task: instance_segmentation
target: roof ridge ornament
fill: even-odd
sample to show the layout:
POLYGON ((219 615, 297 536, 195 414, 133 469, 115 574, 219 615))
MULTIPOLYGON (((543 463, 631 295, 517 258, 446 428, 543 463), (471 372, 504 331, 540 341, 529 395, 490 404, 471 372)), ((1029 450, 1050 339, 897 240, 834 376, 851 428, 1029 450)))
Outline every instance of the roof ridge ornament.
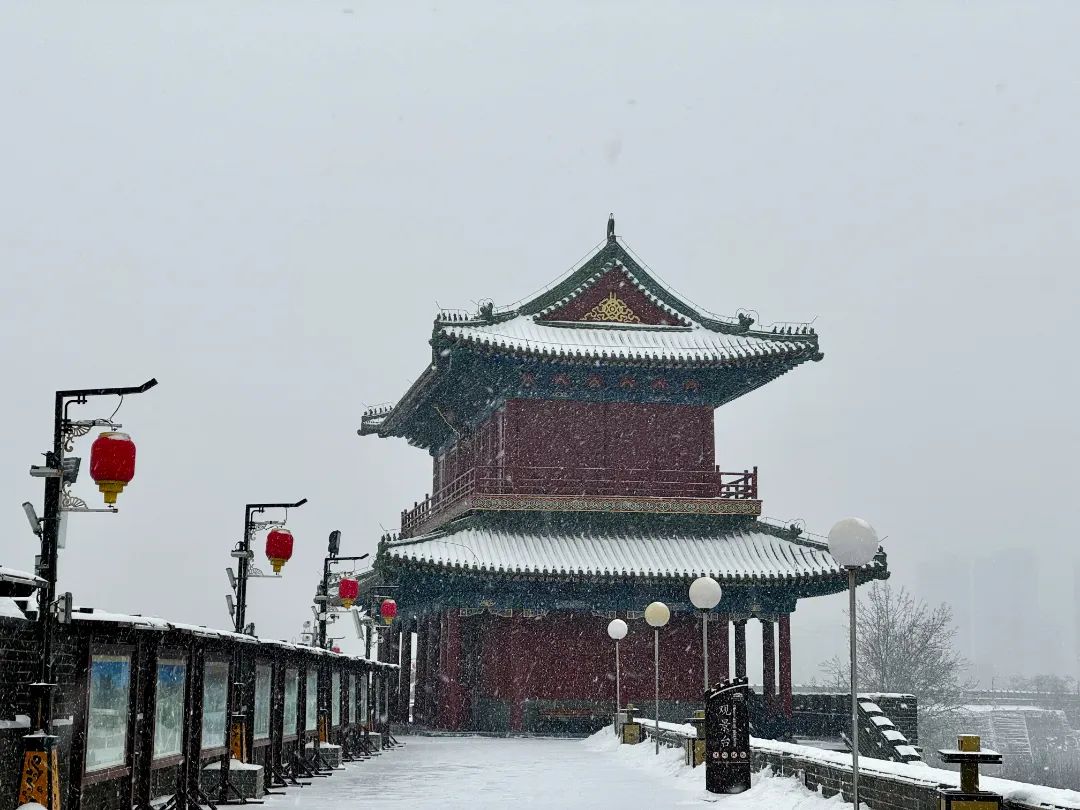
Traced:
POLYGON ((614 214, 609 212, 609 218, 607 224, 607 242, 611 243, 616 241, 614 214))

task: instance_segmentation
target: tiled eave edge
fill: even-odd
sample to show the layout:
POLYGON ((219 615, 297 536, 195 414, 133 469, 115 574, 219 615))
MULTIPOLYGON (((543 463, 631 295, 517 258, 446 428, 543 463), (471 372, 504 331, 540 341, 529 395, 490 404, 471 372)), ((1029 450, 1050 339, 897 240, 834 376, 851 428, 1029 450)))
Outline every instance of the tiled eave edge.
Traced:
POLYGON ((590 512, 648 514, 741 515, 760 516, 763 501, 751 499, 695 498, 651 496, 589 496, 495 495, 473 494, 447 510, 441 511, 419 526, 411 538, 428 533, 469 511, 533 511, 556 512, 590 512))
MULTIPOLYGON (((847 576, 844 570, 823 572, 812 574, 725 575, 718 572, 686 573, 663 572, 659 573, 552 571, 536 571, 529 569, 509 569, 475 565, 467 561, 447 564, 405 555, 387 554, 392 565, 401 565, 428 573, 449 573, 479 579, 493 578, 554 582, 567 582, 662 583, 685 582, 699 576, 710 575, 726 586, 786 586, 809 585, 831 582, 837 583, 836 593, 846 590, 847 576)), ((858 570, 857 583, 861 585, 877 580, 886 579, 889 575, 884 562, 876 562, 858 570)))
POLYGON ((479 336, 451 335, 442 330, 438 336, 449 343, 483 353, 572 363, 579 362, 658 367, 744 367, 749 365, 782 364, 792 367, 808 360, 818 361, 824 357, 815 340, 783 341, 781 350, 772 352, 741 350, 732 357, 711 356, 693 357, 678 357, 661 351, 649 349, 620 351, 616 353, 606 350, 599 351, 587 350, 576 352, 568 350, 535 349, 530 347, 509 345, 505 340, 488 340, 479 336))

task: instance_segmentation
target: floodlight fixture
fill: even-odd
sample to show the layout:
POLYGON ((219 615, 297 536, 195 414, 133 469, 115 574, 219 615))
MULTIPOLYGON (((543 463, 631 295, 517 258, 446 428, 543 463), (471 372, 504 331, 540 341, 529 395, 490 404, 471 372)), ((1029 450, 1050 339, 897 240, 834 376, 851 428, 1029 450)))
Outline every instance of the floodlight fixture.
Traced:
POLYGON ((29 523, 34 534, 40 537, 42 533, 41 523, 34 506, 30 501, 22 503, 22 507, 29 523))
POLYGON ((74 456, 64 457, 61 462, 62 476, 63 482, 73 484, 77 482, 79 472, 81 463, 81 457, 74 456))

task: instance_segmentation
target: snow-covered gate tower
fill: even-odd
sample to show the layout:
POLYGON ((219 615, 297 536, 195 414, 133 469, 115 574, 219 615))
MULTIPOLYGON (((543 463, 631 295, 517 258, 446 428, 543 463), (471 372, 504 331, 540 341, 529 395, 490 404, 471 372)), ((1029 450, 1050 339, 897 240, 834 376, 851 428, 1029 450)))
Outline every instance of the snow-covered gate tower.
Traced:
MULTIPOLYGON (((651 636, 640 619, 645 605, 658 598, 672 606, 673 620, 662 632, 662 712, 681 718, 702 699, 700 621, 688 600, 687 587, 696 576, 711 575, 725 588, 711 631, 710 674, 717 679, 746 675, 746 621, 762 623, 765 709, 774 718, 792 714, 790 618, 799 598, 843 592, 847 575, 830 556, 825 543, 762 520, 757 468, 723 471, 715 462, 713 410, 822 355, 814 329, 804 325, 759 330, 746 314, 728 320, 705 313, 659 282, 622 244, 609 221, 607 243, 568 276, 525 303, 502 310, 485 304, 475 316, 441 312, 433 326, 431 363, 396 405, 365 411, 359 433, 401 438, 428 451, 433 459, 432 495, 402 513, 400 534, 382 538, 373 573, 361 585, 368 594, 393 594, 400 609, 385 654, 396 657, 401 642, 404 678, 416 655, 415 721, 438 728, 501 731, 579 731, 608 722, 616 691, 607 622, 616 616, 627 618, 632 630, 622 644, 623 699, 644 700, 652 694, 651 636)), ((862 582, 888 576, 883 552, 858 575, 862 582)), ((404 719, 409 683, 402 681, 397 719, 404 719)))

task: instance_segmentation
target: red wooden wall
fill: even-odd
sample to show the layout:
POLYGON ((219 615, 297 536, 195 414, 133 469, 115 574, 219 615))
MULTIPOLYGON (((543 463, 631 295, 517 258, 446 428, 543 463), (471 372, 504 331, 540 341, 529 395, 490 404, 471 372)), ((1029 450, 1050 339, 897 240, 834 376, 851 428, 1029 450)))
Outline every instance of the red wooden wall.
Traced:
MULTIPOLYGON (((503 619, 489 615, 465 620, 476 623, 478 665, 475 674, 481 696, 503 700, 615 700, 614 645, 605 632, 609 619, 586 614, 556 614, 534 619, 519 617, 503 619)), ((660 632, 661 678, 661 699, 699 699, 703 688, 700 621, 695 617, 677 616, 660 632)), ((631 631, 620 644, 621 672, 623 699, 642 703, 653 697, 653 634, 642 619, 632 623, 631 631)), ((728 646, 720 636, 728 634, 728 622, 715 622, 710 625, 710 677, 716 682, 728 673, 728 646)))
POLYGON ((712 407, 670 404, 604 403, 557 400, 517 400, 512 400, 452 448, 434 458, 432 492, 438 491, 475 466, 631 469, 707 471, 715 467, 713 412, 712 407))
POLYGON ((607 403, 549 400, 513 400, 507 403, 507 425, 510 438, 506 463, 514 466, 632 468, 680 470, 711 470, 714 466, 713 411, 711 407, 669 404, 607 403))
POLYGON ((599 303, 613 293, 638 317, 637 323, 655 325, 688 325, 685 320, 658 307, 630 281, 621 270, 611 270, 600 279, 585 293, 545 316, 542 320, 555 321, 583 321, 586 315, 599 303))

